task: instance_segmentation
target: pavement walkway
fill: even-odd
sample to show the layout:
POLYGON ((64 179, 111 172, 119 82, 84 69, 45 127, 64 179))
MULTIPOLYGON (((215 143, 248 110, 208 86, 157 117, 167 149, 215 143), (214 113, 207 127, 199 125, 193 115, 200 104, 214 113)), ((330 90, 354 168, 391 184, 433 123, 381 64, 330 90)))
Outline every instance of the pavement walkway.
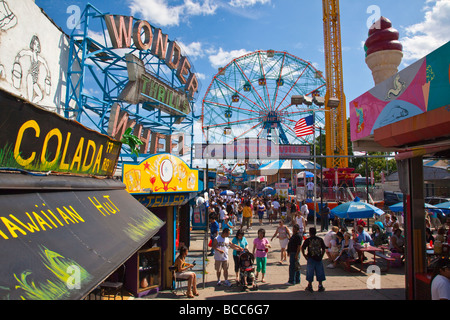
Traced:
MULTIPOLYGON (((268 253, 267 272, 265 277, 266 283, 257 282, 258 286, 258 291, 242 292, 241 287, 235 284, 234 263, 231 257, 229 279, 232 284, 231 288, 217 285, 217 277, 214 268, 214 258, 209 256, 206 262, 206 275, 203 283, 202 270, 202 256, 204 231, 193 230, 191 234, 188 262, 196 259, 197 265, 195 270, 198 276, 198 282, 199 296, 192 299, 188 298, 180 292, 176 294, 169 290, 165 290, 138 299, 167 300, 260 300, 264 301, 271 300, 405 300, 405 273, 403 267, 397 268, 391 267, 388 272, 382 272, 378 278, 376 273, 367 273, 367 267, 361 272, 358 265, 352 265, 352 272, 346 271, 341 264, 334 269, 325 268, 330 263, 324 255, 324 262, 326 279, 323 283, 325 292, 317 292, 317 281, 313 282, 314 293, 304 291, 307 284, 306 277, 306 261, 302 255, 300 262, 302 267, 300 284, 289 286, 285 284, 288 279, 288 263, 278 264, 280 257, 280 247, 279 240, 275 238, 271 243, 272 247, 268 253)), ((265 228, 267 238, 269 242, 278 224, 274 223, 263 222, 262 226, 256 221, 251 230, 244 232, 251 252, 258 228, 265 228)), ((325 232, 319 232, 318 236, 324 237, 325 232)), ((313 222, 309 221, 308 228, 313 226, 313 222)), ((367 255, 369 263, 372 258, 367 255)), ((231 248, 229 252, 230 258, 232 253, 231 248)))

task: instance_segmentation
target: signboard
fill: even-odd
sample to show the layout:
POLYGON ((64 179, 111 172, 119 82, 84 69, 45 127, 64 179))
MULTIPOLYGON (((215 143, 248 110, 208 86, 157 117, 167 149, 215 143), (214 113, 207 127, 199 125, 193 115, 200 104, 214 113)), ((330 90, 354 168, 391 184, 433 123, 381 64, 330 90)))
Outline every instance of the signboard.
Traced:
MULTIPOLYGON (((446 44, 387 79, 349 103, 351 140, 373 139, 374 131, 379 128, 413 117, 440 109, 443 117, 448 119, 447 112, 443 112, 448 106, 448 99, 450 88, 449 76, 450 56, 450 41, 446 44)), ((425 127, 431 125, 433 119, 428 119, 428 123, 425 123, 425 127)))
POLYGON ((130 254, 143 246, 165 224, 124 190, 120 190, 100 190, 27 193, 0 195, 0 205, 4 210, 0 218, 0 252, 2 259, 2 267, 0 271, 0 299, 5 300, 80 300, 91 291, 104 279, 129 258, 130 254))
POLYGON ((208 144, 204 143, 200 144, 195 144, 195 159, 256 159, 272 160, 287 159, 297 159, 303 157, 310 156, 310 145, 278 145, 269 140, 253 138, 245 138, 243 139, 239 139, 229 144, 208 144))
POLYGON ((216 183, 215 183, 217 187, 225 186, 229 186, 230 184, 230 182, 227 176, 222 175, 218 174, 216 176, 216 183))
POLYGON ((138 50, 150 50, 152 54, 163 60, 168 67, 176 72, 176 76, 181 83, 185 85, 184 89, 189 93, 189 98, 192 99, 198 90, 198 82, 195 73, 191 72, 191 65, 187 57, 181 55, 181 49, 177 43, 168 39, 168 35, 162 33, 161 29, 152 27, 147 21, 139 20, 133 23, 134 18, 129 16, 113 15, 105 15, 104 19, 110 36, 111 42, 114 48, 130 48, 132 41, 138 50))
POLYGON ((276 193, 277 195, 282 197, 284 198, 288 198, 289 190, 289 183, 276 183, 275 185, 276 193))
POLYGON ((190 199, 189 194, 185 193, 179 194, 171 194, 149 195, 139 195, 135 196, 135 199, 145 206, 149 208, 154 207, 180 206, 186 204, 190 199))
POLYGON ((188 96, 184 91, 174 89, 168 84, 158 79, 151 74, 146 72, 143 61, 131 54, 127 54, 126 57, 129 80, 123 91, 120 94, 119 99, 135 104, 148 101, 153 102, 152 106, 160 109, 169 114, 186 116, 190 111, 190 106, 188 96))
POLYGON ((121 143, 97 132, 88 129, 77 122, 66 119, 56 114, 24 101, 0 90, 0 117, 1 121, 0 132, 0 167, 46 172, 50 171, 103 176, 113 176, 116 167, 121 147, 121 143))
POLYGON ((171 193, 190 192, 195 192, 199 191, 198 170, 190 169, 188 165, 181 159, 171 154, 164 153, 151 156, 144 160, 139 164, 135 164, 125 163, 123 167, 123 181, 127 187, 127 191, 134 194, 164 193, 173 192, 171 193))

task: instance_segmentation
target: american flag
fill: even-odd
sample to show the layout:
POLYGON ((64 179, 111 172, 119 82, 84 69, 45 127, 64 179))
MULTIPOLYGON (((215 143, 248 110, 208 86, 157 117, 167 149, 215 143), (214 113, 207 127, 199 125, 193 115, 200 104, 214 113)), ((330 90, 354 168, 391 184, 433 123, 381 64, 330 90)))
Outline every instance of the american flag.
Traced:
POLYGON ((312 134, 314 133, 314 129, 313 127, 314 123, 314 119, 313 115, 311 115, 306 117, 299 120, 295 125, 294 129, 297 137, 305 136, 306 135, 312 134))

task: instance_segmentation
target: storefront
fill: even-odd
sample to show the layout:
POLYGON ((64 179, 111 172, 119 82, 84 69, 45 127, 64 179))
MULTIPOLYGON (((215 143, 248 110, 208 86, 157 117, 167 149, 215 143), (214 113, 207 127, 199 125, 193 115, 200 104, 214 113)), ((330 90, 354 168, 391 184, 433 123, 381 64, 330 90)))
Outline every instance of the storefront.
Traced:
POLYGON ((425 235, 423 158, 450 159, 450 41, 439 48, 379 84, 350 103, 350 127, 353 144, 353 150, 395 152, 398 167, 400 188, 404 195, 406 252, 406 286, 408 299, 425 299, 430 297, 429 279, 425 276, 428 270, 425 235), (423 279, 429 280, 425 286, 423 279))
POLYGON ((178 246, 182 243, 189 247, 189 239, 191 202, 203 188, 199 178, 199 172, 190 168, 181 158, 167 153, 152 155, 138 164, 134 163, 125 163, 123 167, 123 180, 129 193, 144 206, 148 208, 160 219, 166 223, 157 234, 158 240, 153 242, 151 246, 147 245, 137 252, 127 263, 127 270, 138 270, 127 273, 126 282, 127 289, 135 296, 142 296, 154 291, 170 288, 172 284, 172 276, 168 269, 174 262, 178 246), (146 271, 145 260, 155 261, 159 258, 158 267, 159 272, 156 279, 155 274, 151 275, 146 271))
POLYGON ((121 143, 106 136, 88 129, 81 125, 25 101, 4 91, 0 91, 0 118, 2 122, 0 128, 0 205, 2 209, 0 216, 0 254, 2 258, 0 269, 0 294, 3 299, 17 300, 22 299, 44 299, 48 300, 65 299, 82 299, 122 265, 153 237, 165 223, 134 199, 127 191, 123 183, 112 178, 117 162, 121 143))

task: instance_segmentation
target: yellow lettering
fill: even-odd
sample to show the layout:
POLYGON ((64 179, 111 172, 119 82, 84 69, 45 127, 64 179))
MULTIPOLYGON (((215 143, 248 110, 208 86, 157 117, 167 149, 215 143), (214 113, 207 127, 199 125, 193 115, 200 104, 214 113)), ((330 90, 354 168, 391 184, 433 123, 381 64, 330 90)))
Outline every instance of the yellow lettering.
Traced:
POLYGON ((31 163, 35 158, 36 153, 32 152, 31 156, 27 159, 23 159, 20 155, 20 148, 23 136, 25 130, 29 128, 33 128, 36 132, 35 137, 39 137, 40 133, 40 129, 36 121, 32 120, 29 120, 22 125, 18 132, 18 133, 14 150, 14 156, 18 164, 24 167, 31 163))
POLYGON ((75 210, 72 206, 68 206, 73 210, 71 211, 64 206, 63 207, 66 211, 76 222, 76 223, 80 222, 78 221, 85 222, 81 217, 75 210))
POLYGON ((55 128, 48 132, 48 133, 45 138, 43 145, 41 156, 41 161, 44 166, 52 167, 58 160, 59 154, 61 149, 62 139, 62 135, 59 129, 55 128), (52 161, 48 162, 46 158, 47 149, 49 140, 55 135, 58 139, 58 143, 56 153, 52 161))
POLYGON ((68 225, 69 224, 68 220, 73 223, 77 223, 73 220, 63 212, 63 211, 58 208, 56 208, 56 209, 60 215, 65 221, 68 225))
POLYGON ((82 171, 84 172, 88 170, 92 166, 95 154, 96 149, 96 145, 94 141, 90 140, 88 140, 87 148, 86 151, 82 167, 82 171), (86 161, 89 153, 89 149, 92 148, 92 157, 91 157, 89 165, 86 165, 86 161))
POLYGON ((81 137, 76 151, 70 167, 70 171, 72 171, 75 164, 76 163, 78 163, 77 168, 76 170, 79 171, 80 169, 82 159, 83 147, 84 143, 84 139, 85 138, 81 137))
POLYGON ((95 207, 105 216, 106 216, 105 213, 109 215, 108 211, 103 207, 104 206, 100 204, 98 200, 94 197, 92 198, 94 199, 96 203, 94 203, 94 202, 89 196, 88 198, 95 207))
POLYGON ((116 205, 110 200, 110 196, 108 195, 104 195, 103 197, 109 201, 117 210, 118 211, 120 211, 116 205))
MULTIPOLYGON (((49 218, 45 212, 41 210, 41 212, 50 222, 55 228, 58 228, 56 224, 49 218)), ((37 205, 34 206, 38 207, 37 205)))
POLYGON ((65 163, 65 161, 67 150, 69 143, 71 135, 70 131, 69 133, 68 131, 65 144, 63 153, 60 164, 59 169, 64 170, 68 170, 69 168, 69 164, 67 163, 65 163))
MULTIPOLYGON (((55 215, 50 209, 46 210, 51 214, 56 221, 62 226, 64 226, 62 223, 55 215)), ((40 212, 44 213, 43 211, 40 212)))
POLYGON ((103 150, 103 145, 100 145, 100 147, 98 151, 97 155, 92 172, 93 174, 98 173, 101 167, 101 158, 103 150))
POLYGON ((12 237, 17 238, 18 236, 16 232, 15 232, 16 230, 20 232, 24 235, 26 235, 26 232, 20 228, 15 224, 5 217, 1 217, 1 219, 6 227, 7 227, 12 237))
POLYGON ((44 225, 46 225, 48 228, 53 229, 50 225, 35 212, 32 212, 37 221, 41 227, 43 231, 46 231, 46 229, 44 225))
POLYGON ((8 240, 9 239, 4 232, 0 230, 0 234, 4 239, 8 240))
POLYGON ((32 223, 28 223, 28 225, 26 225, 15 217, 14 215, 10 214, 10 217, 18 223, 24 228, 28 230, 29 232, 34 233, 34 231, 40 231, 38 227, 34 221, 33 220, 28 213, 27 211, 26 213, 29 219, 32 223))

